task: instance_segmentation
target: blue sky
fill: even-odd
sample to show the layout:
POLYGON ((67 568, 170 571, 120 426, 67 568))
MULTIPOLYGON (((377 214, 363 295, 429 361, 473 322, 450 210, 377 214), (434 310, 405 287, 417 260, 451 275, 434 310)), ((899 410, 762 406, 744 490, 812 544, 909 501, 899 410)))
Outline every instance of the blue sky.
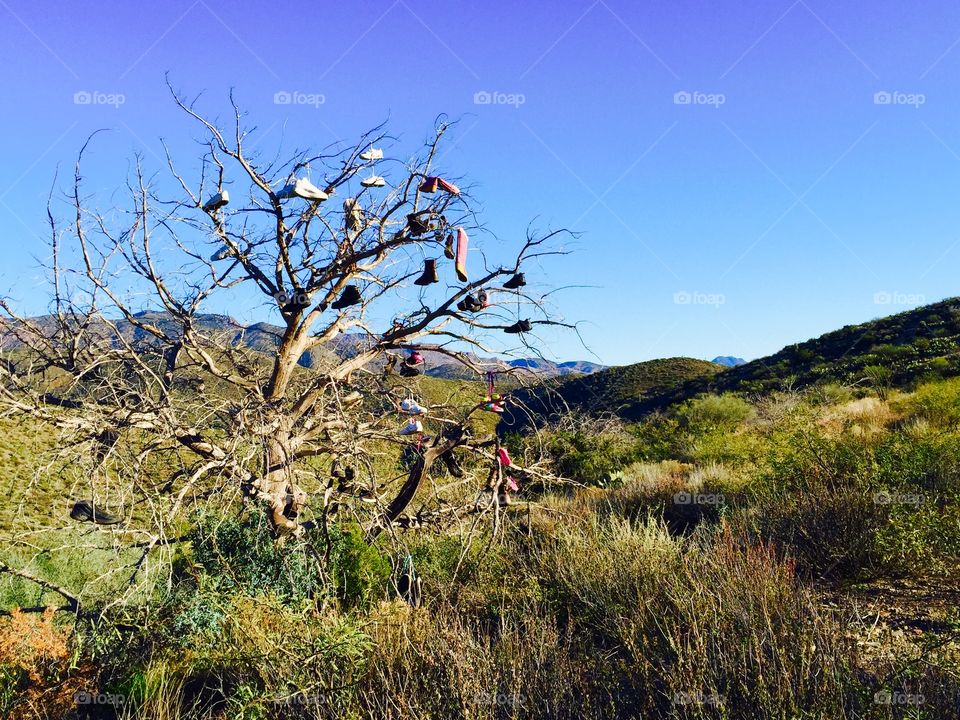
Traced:
MULTIPOLYGON (((565 319, 579 321, 590 354, 573 334, 544 334, 546 356, 623 363, 673 355, 757 357, 833 329, 957 294, 960 228, 960 4, 931 0, 919 11, 893 0, 836 4, 812 0, 633 3, 623 0, 547 3, 389 1, 347 4, 190 0, 150 4, 0 0, 0 71, 6 111, 0 120, 3 172, 0 176, 0 290, 34 313, 45 309, 36 258, 46 256, 45 203, 55 170, 70 174, 76 152, 89 132, 104 127, 85 172, 92 191, 106 195, 124 183, 133 155, 140 153, 148 169, 161 171, 161 137, 178 153, 192 153, 198 130, 169 100, 163 73, 186 95, 204 93, 201 106, 212 115, 226 115, 230 87, 256 127, 255 141, 263 150, 349 139, 384 119, 401 145, 413 146, 426 136, 439 112, 460 119, 445 164, 472 183, 487 226, 500 238, 521 237, 528 224, 580 230, 573 255, 540 268, 537 287, 579 286, 556 296, 565 319), (323 96, 316 104, 276 104, 278 91, 323 96)), ((233 316, 255 322, 257 311, 230 307, 233 316)))

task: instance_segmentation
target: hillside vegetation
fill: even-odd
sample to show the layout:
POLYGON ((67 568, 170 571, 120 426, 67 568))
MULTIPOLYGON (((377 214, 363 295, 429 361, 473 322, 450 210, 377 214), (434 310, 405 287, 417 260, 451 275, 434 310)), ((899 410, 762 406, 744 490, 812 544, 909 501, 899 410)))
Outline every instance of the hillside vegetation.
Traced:
MULTIPOLYGON (((876 347, 851 365, 835 358, 838 376, 740 392, 691 393, 698 383, 719 386, 734 371, 678 358, 620 368, 567 383, 570 402, 595 414, 565 413, 533 432, 503 435, 517 464, 544 453, 563 483, 547 486, 525 476, 515 502, 468 528, 438 523, 425 532, 397 528, 369 543, 351 518, 341 516, 278 549, 261 514, 234 507, 198 512, 182 538, 158 563, 157 583, 148 594, 124 605, 110 604, 102 578, 108 556, 83 549, 120 530, 78 529, 65 518, 63 531, 0 547, 0 561, 18 562, 38 578, 83 596, 81 614, 20 612, 60 603, 61 598, 24 577, 4 576, 0 598, 12 615, 0 619, 0 716, 175 719, 400 718, 724 719, 939 720, 958 716, 960 678, 960 377, 937 377, 933 356, 893 365, 890 376, 853 384, 839 383, 869 366, 876 347), (416 608, 399 598, 398 571, 411 561, 422 581, 423 603, 416 608), (644 399, 671 394, 683 398, 629 421, 615 416, 644 399), (106 700, 77 705, 77 692, 106 700)), ((42 451, 56 445, 44 429, 4 426, 10 448, 0 459, 24 514, 7 509, 6 532, 34 514, 66 509, 71 476, 43 472, 42 451)), ((437 469, 424 497, 475 498, 490 470, 465 458, 463 479, 437 469)), ((470 404, 483 391, 478 385, 420 377, 416 393, 430 404, 470 404)), ((395 446, 378 454, 384 475, 400 467, 395 446)))
POLYGON ((952 298, 934 304, 857 325, 850 325, 817 338, 789 346, 772 355, 730 368, 688 358, 675 358, 606 369, 585 378, 561 379, 525 397, 533 413, 553 418, 567 408, 588 413, 613 413, 624 419, 636 421, 649 413, 684 401, 704 392, 732 392, 761 394, 788 388, 799 389, 816 384, 835 383, 873 388, 907 388, 922 380, 949 377, 960 373, 960 298, 952 298))

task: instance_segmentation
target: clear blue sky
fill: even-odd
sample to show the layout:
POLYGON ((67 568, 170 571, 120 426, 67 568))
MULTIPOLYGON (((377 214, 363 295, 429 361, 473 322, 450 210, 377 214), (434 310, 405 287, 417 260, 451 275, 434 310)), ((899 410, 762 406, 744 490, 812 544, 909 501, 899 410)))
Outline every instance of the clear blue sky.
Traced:
MULTIPOLYGON (((135 152, 160 171, 160 137, 181 151, 190 149, 197 130, 171 103, 163 81, 165 71, 186 94, 204 92, 204 108, 222 114, 230 87, 258 129, 258 146, 328 144, 389 118, 390 131, 410 145, 423 139, 441 111, 462 119, 446 163, 474 183, 488 227, 502 238, 521 236, 529 221, 583 231, 573 256, 544 268, 543 286, 588 285, 557 297, 566 319, 583 321, 582 335, 601 362, 614 364, 675 355, 756 357, 835 328, 959 294, 960 225, 960 4, 939 0, 923 3, 922 11, 900 1, 740 0, 639 3, 622 0, 567 2, 423 2, 413 0, 343 3, 183 0, 155 3, 0 0, 0 66, 5 110, 0 121, 3 171, 0 175, 0 290, 36 313, 44 309, 35 257, 46 254, 45 201, 56 166, 69 174, 75 154, 88 133, 103 126, 114 131, 98 142, 87 169, 98 192, 122 185, 135 152), (323 95, 322 105, 277 105, 275 92, 323 95), (476 103, 482 92, 521 96, 522 104, 476 103), (92 104, 76 104, 75 93, 100 93, 92 104), (124 96, 122 105, 103 104, 111 94, 124 96)), ((573 336, 549 335, 548 357, 594 359, 573 336)), ((256 321, 242 309, 230 308, 237 318, 256 321)))

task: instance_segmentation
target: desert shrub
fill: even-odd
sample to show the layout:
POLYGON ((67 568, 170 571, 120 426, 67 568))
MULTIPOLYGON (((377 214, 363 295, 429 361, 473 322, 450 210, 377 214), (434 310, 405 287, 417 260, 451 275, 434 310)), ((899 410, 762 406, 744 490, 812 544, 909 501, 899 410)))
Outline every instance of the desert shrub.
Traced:
POLYGON ((936 427, 947 428, 956 428, 960 423, 960 378, 953 378, 949 380, 921 384, 914 393, 899 400, 896 405, 899 410, 909 416, 923 418, 936 427))
POLYGON ((349 608, 367 605, 375 599, 384 595, 392 570, 389 560, 383 556, 375 546, 367 542, 360 528, 355 525, 332 527, 329 532, 330 546, 330 559, 329 574, 332 579, 338 595, 345 607, 349 608))
POLYGON ((236 589, 248 594, 269 592, 288 600, 295 601, 311 596, 322 588, 321 567, 306 541, 290 540, 282 546, 274 541, 265 517, 261 514, 256 514, 246 521, 235 517, 212 515, 198 516, 188 536, 192 552, 189 559, 178 566, 181 574, 194 575, 197 569, 205 576, 205 582, 216 589, 225 591, 236 589))
POLYGON ((619 421, 600 422, 593 419, 570 420, 546 436, 547 449, 557 472, 562 476, 586 485, 603 485, 608 482, 612 474, 637 458, 638 441, 619 421))
POLYGON ((731 431, 754 415, 754 408, 745 400, 738 396, 729 393, 721 395, 708 394, 687 401, 676 410, 676 414, 682 425, 694 433, 703 434, 718 431, 731 431))
POLYGON ((686 436, 681 429, 677 418, 667 413, 658 412, 652 414, 629 428, 637 442, 636 451, 636 460, 648 462, 657 462, 678 457, 681 451, 682 444, 686 436))
POLYGON ((26 717, 31 708, 54 716, 68 706, 72 699, 64 687, 60 692, 49 693, 44 690, 66 677, 69 655, 69 628, 56 621, 52 606, 39 615, 24 612, 17 608, 13 609, 8 617, 0 619, 0 717, 26 717))

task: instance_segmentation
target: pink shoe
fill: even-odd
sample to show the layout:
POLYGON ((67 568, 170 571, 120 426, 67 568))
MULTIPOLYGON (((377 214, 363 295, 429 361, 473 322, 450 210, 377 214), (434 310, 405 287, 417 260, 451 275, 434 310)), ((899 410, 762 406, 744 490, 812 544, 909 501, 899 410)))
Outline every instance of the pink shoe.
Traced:
POLYGON ((511 466, 512 462, 508 452, 506 448, 501 447, 497 452, 499 462, 502 466, 507 467, 511 466))
POLYGON ((468 277, 466 269, 466 264, 469 239, 467 233, 461 226, 457 228, 455 269, 459 280, 462 282, 468 282, 468 277))
POLYGON ((519 489, 515 479, 511 476, 507 476, 507 487, 516 493, 519 489))
POLYGON ((456 195, 460 194, 459 188, 455 185, 441 178, 436 178, 437 183, 439 188, 451 194, 456 195))

